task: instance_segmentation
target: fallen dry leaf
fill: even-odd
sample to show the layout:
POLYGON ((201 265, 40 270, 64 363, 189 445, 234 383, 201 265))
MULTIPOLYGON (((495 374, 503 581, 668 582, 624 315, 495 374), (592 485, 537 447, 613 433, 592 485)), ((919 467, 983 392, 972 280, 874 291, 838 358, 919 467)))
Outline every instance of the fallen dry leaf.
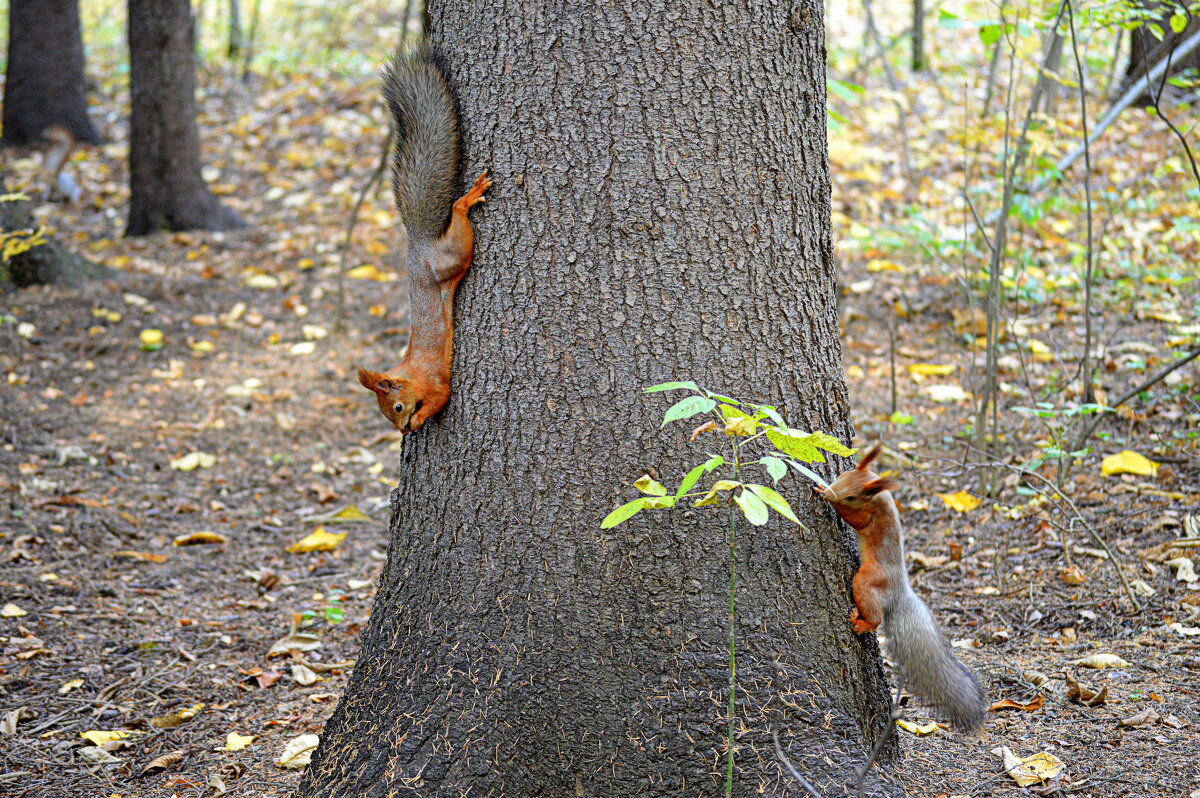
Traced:
POLYGON ((1006 746, 1002 746, 991 751, 1002 757, 1003 766, 1007 772, 1019 786, 1028 787, 1037 784, 1043 784, 1059 775, 1065 766, 1063 762, 1053 755, 1047 752, 1041 752, 1023 759, 1018 757, 1006 746))
POLYGON ((1161 717, 1157 710, 1153 707, 1148 707, 1133 715, 1123 718, 1118 721, 1118 727, 1133 728, 1143 727, 1152 725, 1158 721, 1161 717))
POLYGON ((1042 708, 1044 704, 1045 698, 1044 693, 1039 693, 1034 699, 1024 704, 1019 703, 1010 699, 1003 699, 994 703, 989 707, 988 711, 994 711, 1010 709, 1032 712, 1042 708))
POLYGON ((969 512, 977 508, 982 502, 982 500, 965 491, 960 490, 954 493, 948 494, 936 494, 944 502, 946 506, 958 512, 963 513, 969 512))
POLYGON ((184 546, 218 544, 225 544, 228 542, 225 536, 209 531, 196 532, 179 535, 173 539, 173 546, 184 546))
POLYGON ((287 547, 287 551, 294 554, 327 551, 331 551, 341 544, 348 533, 332 533, 325 531, 324 526, 319 526, 309 535, 287 547))
POLYGON ((227 733, 226 743, 223 747, 219 747, 214 750, 231 752, 242 750, 252 743, 257 739, 257 735, 241 735, 234 732, 227 733))
POLYGON ((1132 450, 1125 450, 1121 452, 1104 458, 1101 464, 1101 473, 1105 476, 1124 474, 1130 474, 1146 476, 1153 476, 1157 471, 1159 464, 1132 450))
POLYGON ((1105 653, 1093 654, 1070 663, 1082 667, 1094 669, 1099 669, 1123 667, 1127 667, 1131 664, 1117 655, 1105 653))
POLYGON ((173 713, 169 713, 150 719, 150 725, 156 728, 176 728, 194 717, 204 708, 205 703, 197 703, 189 707, 181 709, 173 713))
POLYGON ((896 723, 898 727, 917 736, 927 736, 937 731, 940 727, 936 722, 932 722, 925 724, 918 724, 902 719, 898 719, 896 723))
POLYGON ((304 734, 293 739, 286 744, 277 761, 278 766, 290 769, 297 769, 305 767, 310 763, 312 755, 319 743, 319 736, 314 734, 304 734))
POLYGON ((180 750, 175 750, 162 755, 154 759, 139 771, 138 776, 143 777, 163 772, 172 765, 177 763, 184 758, 184 751, 180 750))
POLYGON ((1108 692, 1107 685, 1098 691, 1086 684, 1077 681, 1073 675, 1068 672, 1065 676, 1067 687, 1066 695, 1068 699, 1089 706, 1099 706, 1105 704, 1108 692))
POLYGON ((129 550, 118 550, 111 553, 111 557, 134 559, 147 562, 158 563, 163 563, 169 559, 169 555, 165 554, 146 553, 129 550))

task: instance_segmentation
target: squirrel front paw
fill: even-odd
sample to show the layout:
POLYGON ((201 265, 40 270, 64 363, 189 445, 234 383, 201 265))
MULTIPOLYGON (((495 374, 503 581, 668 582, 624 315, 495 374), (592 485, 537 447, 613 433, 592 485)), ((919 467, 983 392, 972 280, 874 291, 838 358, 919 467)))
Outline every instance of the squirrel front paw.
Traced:
POLYGON ((850 621, 853 629, 856 634, 861 634, 874 630, 878 627, 877 623, 873 624, 861 617, 857 606, 853 606, 850 615, 850 621))

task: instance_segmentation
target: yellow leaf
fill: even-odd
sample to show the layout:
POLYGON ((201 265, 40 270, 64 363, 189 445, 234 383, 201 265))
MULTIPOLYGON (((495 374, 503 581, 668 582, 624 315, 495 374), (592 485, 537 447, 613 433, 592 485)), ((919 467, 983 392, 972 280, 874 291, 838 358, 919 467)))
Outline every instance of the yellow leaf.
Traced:
POLYGON ((1101 669, 1108 668, 1129 667, 1131 664, 1119 656, 1107 653, 1099 653, 1090 655, 1081 659, 1071 662, 1071 664, 1092 669, 1101 669))
POLYGON ((961 513, 969 512, 977 508, 982 502, 982 500, 965 491, 960 491, 950 494, 936 494, 942 499, 946 506, 961 513))
POLYGON ((170 461, 170 466, 173 470, 190 471, 200 468, 207 468, 211 467, 215 464, 216 459, 213 455, 202 452, 192 452, 184 456, 170 461))
POLYGON ((1048 363, 1054 361, 1054 356, 1048 346, 1039 340, 1030 338, 1027 344, 1034 360, 1038 362, 1048 363))
POLYGON ((383 272, 372 264, 361 266, 348 271, 347 276, 354 279, 374 280, 380 282, 386 282, 396 280, 397 276, 393 273, 389 272, 383 272))
POLYGON ((955 370, 956 366, 952 364, 943 365, 937 364, 919 363, 909 365, 908 370, 913 380, 919 382, 925 377, 930 376, 945 376, 950 374, 955 370))
POLYGON ((161 348, 164 340, 164 335, 162 331, 157 329, 143 329, 139 335, 139 340, 142 348, 147 349, 154 349, 161 348))
POLYGON ((338 521, 353 521, 372 520, 369 516, 362 511, 355 505, 351 504, 343 508, 334 514, 331 520, 338 521))
POLYGON ((85 683, 83 679, 73 679, 75 680, 70 680, 62 684, 58 690, 59 695, 64 695, 81 686, 85 683))
POLYGON ((156 728, 176 728, 192 718, 204 708, 205 704, 201 703, 197 703, 189 707, 181 709, 175 712, 155 717, 150 720, 150 725, 156 728))
POLYGON ((174 538, 173 545, 177 547, 182 546, 214 544, 224 544, 228 541, 225 536, 209 531, 196 532, 180 535, 174 538))
POLYGON ((347 533, 327 533, 322 525, 307 536, 288 547, 287 551, 294 554, 334 550, 345 538, 347 533))
POLYGON ((1155 476, 1159 464, 1134 451, 1125 450, 1119 453, 1104 458, 1101 464, 1101 471, 1104 476, 1111 476, 1125 473, 1146 476, 1155 476))
POLYGON ((885 259, 872 259, 866 265, 868 272, 875 272, 890 271, 903 273, 906 269, 899 264, 885 259))
POLYGON ((258 735, 242 735, 232 732, 227 735, 225 746, 219 747, 214 750, 231 752, 242 750, 255 741, 258 735))
POLYGON ((932 722, 925 724, 917 724, 906 720, 900 719, 895 722, 900 728, 917 736, 926 736, 938 730, 939 726, 936 722, 932 722))
POLYGON ((2 609, 0 609, 0 616, 11 618, 22 617, 28 615, 28 612, 22 609, 15 604, 10 602, 4 605, 2 609))
POLYGON ((81 732, 80 736, 97 746, 100 746, 110 742, 133 738, 141 735, 143 733, 130 730, 92 730, 81 732))
POLYGON ((936 402, 952 402, 965 401, 971 398, 969 393, 963 390, 960 386, 952 384, 938 384, 930 386, 923 391, 930 399, 936 402))

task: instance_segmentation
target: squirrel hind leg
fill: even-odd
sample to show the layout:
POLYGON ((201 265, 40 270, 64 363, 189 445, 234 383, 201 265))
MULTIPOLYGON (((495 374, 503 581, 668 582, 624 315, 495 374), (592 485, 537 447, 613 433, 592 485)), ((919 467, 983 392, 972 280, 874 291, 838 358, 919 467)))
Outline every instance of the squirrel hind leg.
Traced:
POLYGON ((483 194, 492 186, 492 181, 485 170, 474 182, 469 191, 456 201, 453 210, 459 212, 465 212, 475 205, 482 202, 486 202, 486 198, 483 194))

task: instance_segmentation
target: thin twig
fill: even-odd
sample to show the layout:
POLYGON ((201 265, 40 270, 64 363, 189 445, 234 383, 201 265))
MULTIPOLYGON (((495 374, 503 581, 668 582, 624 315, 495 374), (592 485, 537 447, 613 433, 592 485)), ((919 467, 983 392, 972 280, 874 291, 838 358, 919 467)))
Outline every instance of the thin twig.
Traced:
POLYGON ((1065 0, 1071 37, 1072 48, 1077 69, 1085 163, 1084 179, 1087 239, 1086 254, 1084 319, 1085 327, 1085 340, 1082 372, 1084 401, 1091 404, 1094 400, 1091 369, 1092 321, 1091 317, 1094 252, 1093 214, 1090 178, 1091 171, 1090 148, 1087 119, 1086 92, 1086 82, 1079 50, 1074 21, 1073 5, 1070 0, 1065 0))
POLYGON ((334 325, 334 331, 340 331, 344 320, 345 296, 345 275, 348 264, 353 232, 356 225, 359 213, 366 197, 378 183, 386 170, 394 139, 394 129, 390 128, 384 143, 380 159, 373 173, 359 194, 346 225, 342 249, 342 258, 339 267, 337 283, 337 301, 334 325))
MULTIPOLYGON (((1186 356, 1158 372, 1122 396, 1110 405, 1114 410, 1144 391, 1149 389, 1175 371, 1200 356, 1200 348, 1197 348, 1186 356)), ((1071 450, 1079 450, 1089 438, 1101 419, 1098 413, 1091 422, 1083 425, 1079 434, 1071 450)))
POLYGON ((784 765, 792 776, 809 794, 813 798, 824 798, 824 796, 800 774, 787 757, 781 747, 775 727, 771 725, 771 734, 777 759, 784 765))
POLYGON ((856 780, 856 794, 862 798, 867 773, 875 762, 893 733, 898 721, 903 717, 900 705, 900 698, 904 684, 898 677, 897 681, 895 698, 890 709, 888 723, 873 747, 868 758, 863 764, 858 772, 856 780))

